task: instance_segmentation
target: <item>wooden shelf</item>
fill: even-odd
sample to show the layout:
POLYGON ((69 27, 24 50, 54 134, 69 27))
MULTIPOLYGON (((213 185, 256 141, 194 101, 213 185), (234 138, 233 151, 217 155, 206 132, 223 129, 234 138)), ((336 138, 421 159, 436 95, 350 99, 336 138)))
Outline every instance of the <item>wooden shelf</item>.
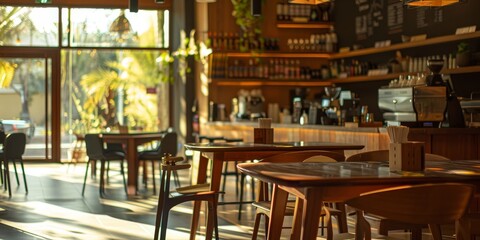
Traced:
MULTIPOLYGON (((372 76, 359 76, 343 78, 330 79, 328 81, 335 84, 344 83, 366 82, 373 81, 389 80, 397 78, 401 75, 413 75, 417 73, 414 73, 403 72, 401 73, 393 73, 384 75, 372 76)), ((464 67, 451 69, 447 69, 441 72, 443 74, 451 74, 453 75, 458 74, 473 73, 480 72, 480 66, 467 66, 469 67, 464 67)))
POLYGON ((444 71, 442 71, 442 74, 460 74, 471 73, 475 73, 480 72, 480 66, 466 66, 468 67, 463 67, 451 69, 448 69, 444 71))
POLYGON ((263 86, 295 86, 304 87, 325 86, 329 86, 332 84, 330 81, 316 80, 282 80, 260 79, 257 80, 253 79, 240 79, 236 80, 232 79, 212 79, 212 83, 218 86, 252 86, 256 87, 263 86))
POLYGON ((213 54, 223 54, 227 57, 266 57, 287 58, 308 58, 325 59, 329 59, 331 54, 329 53, 319 53, 299 52, 217 52, 213 54))
POLYGON ((277 22, 277 28, 292 29, 330 29, 333 25, 333 23, 329 22, 308 22, 304 23, 286 22, 277 22))
POLYGON ((417 47, 444 43, 464 40, 476 38, 480 38, 480 31, 458 35, 450 35, 432 38, 420 41, 410 42, 401 43, 392 45, 387 47, 373 48, 368 48, 349 52, 332 54, 330 58, 333 59, 337 59, 353 57, 381 53, 390 51, 394 51, 404 49, 417 47))
POLYGON ((408 73, 393 73, 395 74, 391 74, 372 76, 358 76, 343 78, 339 78, 328 80, 331 82, 336 84, 341 83, 349 83, 362 82, 377 81, 393 79, 398 78, 401 74, 405 75, 408 73))

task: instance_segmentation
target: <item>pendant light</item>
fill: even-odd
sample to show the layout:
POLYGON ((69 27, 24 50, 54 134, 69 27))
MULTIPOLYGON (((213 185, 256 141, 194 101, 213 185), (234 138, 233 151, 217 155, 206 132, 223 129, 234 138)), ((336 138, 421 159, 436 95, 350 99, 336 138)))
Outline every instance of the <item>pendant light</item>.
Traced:
POLYGON ((449 5, 460 2, 460 0, 406 0, 405 3, 405 5, 417 7, 440 7, 449 5))
POLYGON ((131 25, 129 21, 125 16, 125 10, 122 10, 119 16, 114 20, 110 26, 110 27, 109 31, 113 33, 117 33, 122 40, 123 38, 123 36, 131 32, 132 30, 131 25))

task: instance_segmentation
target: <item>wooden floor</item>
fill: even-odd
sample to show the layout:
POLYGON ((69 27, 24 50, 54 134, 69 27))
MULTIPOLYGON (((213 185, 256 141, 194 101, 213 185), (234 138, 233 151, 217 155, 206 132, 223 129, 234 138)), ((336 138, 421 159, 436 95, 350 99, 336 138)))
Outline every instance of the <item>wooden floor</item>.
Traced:
MULTIPOLYGON (((138 196, 127 198, 124 192, 120 175, 112 170, 106 198, 100 199, 98 193, 98 183, 96 179, 88 177, 85 197, 81 196, 82 184, 85 171, 85 164, 70 165, 66 164, 26 164, 26 170, 29 193, 25 194, 23 180, 18 188, 12 171, 13 197, 9 198, 7 192, 0 192, 0 239, 103 239, 107 240, 118 239, 152 239, 153 235, 157 198, 152 192, 151 183, 147 189, 142 185, 142 193, 138 196)), ((220 239, 251 239, 251 235, 254 217, 254 212, 249 203, 245 204, 241 219, 237 220, 238 204, 226 204, 218 206, 220 239)), ((191 204, 187 203, 174 208, 170 213, 169 228, 167 233, 168 239, 188 239, 191 215, 191 204)), ((219 201, 238 201, 235 191, 234 176, 228 176, 226 195, 219 201)), ((408 234, 401 231, 390 234, 396 239, 410 239, 408 234)), ((182 184, 188 184, 189 172, 185 171, 180 174, 182 184)), ((354 219, 349 217, 349 232, 354 233, 354 219)), ((452 238, 451 227, 446 226, 445 239, 452 238)), ((344 234, 335 238, 350 239, 354 238, 354 234, 344 234)), ((282 231, 283 239, 288 239, 290 229, 286 228, 282 231)), ((247 184, 246 199, 251 199, 249 183, 247 184)), ((203 239, 202 227, 196 239, 203 239)), ((291 220, 287 218, 284 226, 290 226, 291 220)), ((427 232, 423 239, 430 239, 427 232)), ((262 229, 260 238, 264 238, 262 229)), ((319 231, 318 240, 322 238, 319 231)), ((203 217, 201 223, 203 227, 203 217)))

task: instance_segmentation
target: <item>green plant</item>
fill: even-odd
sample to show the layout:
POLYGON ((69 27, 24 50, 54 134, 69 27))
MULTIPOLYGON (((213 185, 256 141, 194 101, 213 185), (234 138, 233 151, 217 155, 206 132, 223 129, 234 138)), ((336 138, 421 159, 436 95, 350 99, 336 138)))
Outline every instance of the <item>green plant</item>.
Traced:
POLYGON ((174 78, 172 69, 170 65, 177 59, 178 61, 178 72, 181 78, 185 77, 185 74, 191 71, 191 70, 186 61, 187 57, 192 56, 203 64, 207 63, 207 57, 212 51, 205 43, 201 42, 195 42, 195 30, 191 30, 188 38, 186 37, 186 33, 182 30, 180 33, 180 44, 176 51, 171 54, 164 52, 156 59, 159 64, 160 71, 166 72, 168 73, 161 76, 162 81, 168 81, 172 82, 174 78))
POLYGON ((241 44, 240 49, 242 51, 246 51, 249 49, 248 45, 252 45, 252 50, 256 50, 259 49, 263 40, 261 36, 262 31, 260 25, 264 17, 258 16, 253 16, 251 13, 251 0, 231 0, 234 8, 232 15, 235 19, 235 23, 240 27, 243 33, 241 35, 241 41, 245 44, 241 44))
POLYGON ((469 44, 465 42, 462 42, 458 44, 457 47, 457 53, 460 53, 458 54, 469 52, 470 50, 469 44))

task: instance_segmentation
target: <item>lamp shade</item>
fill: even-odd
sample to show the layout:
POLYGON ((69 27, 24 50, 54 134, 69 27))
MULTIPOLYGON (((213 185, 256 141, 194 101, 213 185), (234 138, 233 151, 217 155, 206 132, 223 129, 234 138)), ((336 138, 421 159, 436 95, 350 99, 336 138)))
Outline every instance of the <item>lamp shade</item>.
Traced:
POLYGON ((117 33, 120 35, 127 34, 132 30, 131 25, 129 21, 125 16, 125 14, 123 10, 122 11, 118 17, 114 20, 110 26, 110 27, 109 31, 113 33, 117 33))
POLYGON ((461 2, 458 0, 407 0, 405 4, 409 6, 415 6, 419 7, 423 6, 426 7, 440 7, 445 6, 456 3, 461 2))

